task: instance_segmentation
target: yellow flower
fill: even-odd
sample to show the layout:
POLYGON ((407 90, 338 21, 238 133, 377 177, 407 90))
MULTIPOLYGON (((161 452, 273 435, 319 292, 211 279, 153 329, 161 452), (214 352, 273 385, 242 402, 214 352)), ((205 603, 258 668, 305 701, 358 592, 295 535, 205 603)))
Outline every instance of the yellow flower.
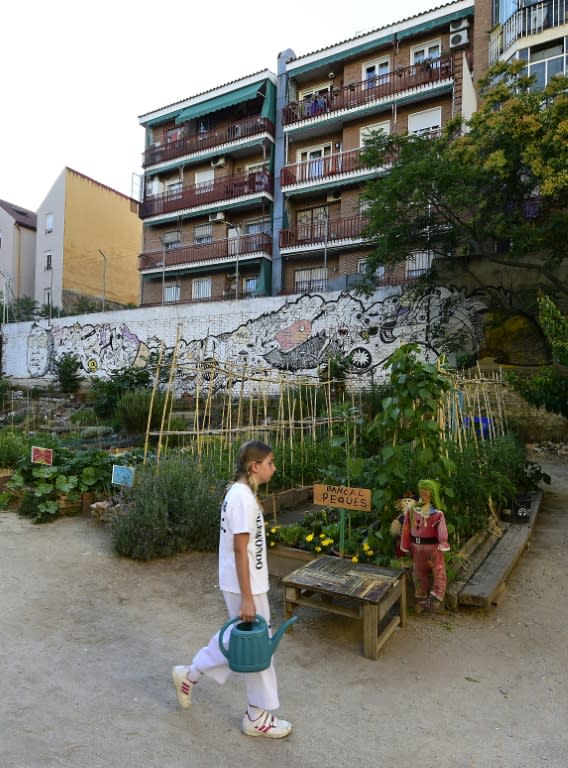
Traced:
POLYGON ((274 527, 273 526, 270 530, 271 533, 274 534, 276 533, 277 529, 274 527))
POLYGON ((314 548, 316 552, 320 552, 321 551, 321 547, 319 546, 317 546, 314 548))
POLYGON ((307 542, 311 542, 313 540, 314 536, 314 534, 313 533, 309 533, 305 538, 307 542))
POLYGON ((374 550, 368 549, 366 553, 369 556, 373 556, 374 552, 372 551, 374 550))
POLYGON ((321 540, 322 539, 325 538, 325 534, 323 533, 322 532, 319 536, 321 540))
POLYGON ((275 542, 274 541, 270 541, 270 546, 273 547, 275 546, 275 542))
POLYGON ((358 563, 358 558, 356 555, 352 557, 351 560, 354 563, 358 563))
POLYGON ((366 551, 369 549, 369 546, 367 542, 365 541, 363 544, 363 550, 366 551))

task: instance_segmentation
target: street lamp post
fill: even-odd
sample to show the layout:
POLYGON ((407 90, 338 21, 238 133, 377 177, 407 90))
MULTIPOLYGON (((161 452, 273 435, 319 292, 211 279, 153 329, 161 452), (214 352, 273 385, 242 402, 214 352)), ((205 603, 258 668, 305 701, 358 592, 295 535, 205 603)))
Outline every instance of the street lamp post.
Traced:
POLYGON ((97 249, 103 258, 103 282, 102 305, 102 312, 104 313, 105 309, 106 291, 106 278, 107 260, 107 256, 103 253, 101 249, 97 249))

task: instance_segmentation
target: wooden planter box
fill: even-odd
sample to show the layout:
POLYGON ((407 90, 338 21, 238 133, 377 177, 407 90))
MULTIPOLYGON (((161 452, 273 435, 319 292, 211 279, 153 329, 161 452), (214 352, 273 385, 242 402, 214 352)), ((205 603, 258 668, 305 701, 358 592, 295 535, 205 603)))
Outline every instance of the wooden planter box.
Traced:
POLYGON ((305 486, 279 492, 262 498, 261 502, 266 520, 268 521, 272 515, 276 515, 284 509, 293 508, 307 502, 310 502, 313 498, 313 486, 305 486))
POLYGON ((285 546, 277 543, 274 547, 269 547, 267 552, 269 575, 279 578, 283 578, 293 571, 318 557, 316 553, 285 546))

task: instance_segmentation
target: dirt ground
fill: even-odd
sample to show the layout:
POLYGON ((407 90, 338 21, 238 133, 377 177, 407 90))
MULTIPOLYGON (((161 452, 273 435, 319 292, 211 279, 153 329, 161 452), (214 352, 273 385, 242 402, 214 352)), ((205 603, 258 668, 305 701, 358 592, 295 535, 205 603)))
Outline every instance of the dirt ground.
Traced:
MULTIPOLYGON (((546 491, 529 546, 516 566, 500 605, 488 613, 474 609, 439 615, 410 615, 407 627, 394 633, 375 662, 361 656, 358 624, 343 618, 301 609, 295 630, 285 635, 276 653, 283 716, 295 723, 292 735, 280 742, 242 736, 238 728, 244 704, 244 685, 237 675, 223 688, 206 679, 199 682, 190 711, 179 711, 169 676, 172 663, 185 663, 225 620, 224 605, 216 584, 216 555, 193 553, 148 563, 138 563, 112 555, 108 530, 86 514, 37 527, 7 511, 0 513, 0 677, 1 683, 0 768, 224 768, 228 766, 295 768, 347 767, 424 768, 567 768, 568 697, 566 693, 568 663, 566 577, 568 541, 568 465, 566 459, 542 454, 538 459, 554 479, 546 491)), ((275 581, 271 590, 276 627, 282 620, 281 589, 275 581)))

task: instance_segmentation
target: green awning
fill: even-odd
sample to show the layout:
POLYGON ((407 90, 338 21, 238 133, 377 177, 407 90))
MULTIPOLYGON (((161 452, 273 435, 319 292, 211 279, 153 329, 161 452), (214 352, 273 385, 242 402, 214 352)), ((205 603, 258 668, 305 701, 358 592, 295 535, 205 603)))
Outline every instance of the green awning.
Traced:
POLYGON ((221 96, 207 100, 186 108, 175 119, 176 124, 183 123, 195 118, 203 116, 230 106, 256 98, 260 90, 266 82, 262 81, 230 92, 221 96))
POLYGON ((276 105, 276 86, 270 81, 266 81, 266 87, 264 100, 261 111, 261 117, 264 117, 274 122, 275 109, 276 105))

